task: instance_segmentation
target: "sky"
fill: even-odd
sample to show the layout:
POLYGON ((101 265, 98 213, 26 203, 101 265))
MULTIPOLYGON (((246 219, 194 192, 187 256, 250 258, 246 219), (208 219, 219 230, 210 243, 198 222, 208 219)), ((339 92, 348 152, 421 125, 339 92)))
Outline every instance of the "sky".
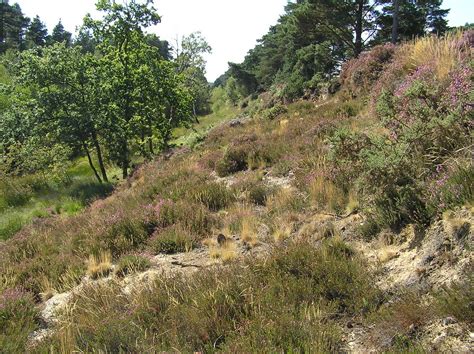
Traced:
MULTIPOLYGON (((213 81, 227 70, 229 62, 242 62, 247 52, 255 46, 257 39, 261 38, 283 13, 287 0, 155 0, 155 6, 162 19, 162 23, 150 30, 173 44, 184 35, 197 31, 201 32, 213 49, 212 55, 207 56, 207 77, 209 81, 213 81)), ((95 0, 11 0, 10 3, 18 2, 26 16, 32 18, 37 15, 45 22, 50 31, 60 19, 67 30, 74 33, 76 26, 80 25, 85 14, 90 13, 96 18, 100 17, 95 11, 95 0)), ((443 8, 452 8, 448 18, 450 26, 458 26, 470 22, 474 22, 474 0, 444 0, 443 8)))

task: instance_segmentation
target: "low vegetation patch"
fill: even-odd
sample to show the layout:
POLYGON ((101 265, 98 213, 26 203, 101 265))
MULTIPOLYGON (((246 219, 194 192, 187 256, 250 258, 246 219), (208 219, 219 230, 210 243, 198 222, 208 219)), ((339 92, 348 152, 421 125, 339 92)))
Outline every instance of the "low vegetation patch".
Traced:
POLYGON ((335 314, 342 316, 365 313, 370 310, 380 294, 371 282, 371 277, 364 264, 349 247, 338 241, 326 243, 320 250, 308 244, 293 244, 286 248, 279 249, 267 259, 251 260, 245 265, 238 264, 225 268, 200 272, 191 278, 160 279, 134 297, 134 302, 117 298, 121 288, 113 285, 95 285, 86 289, 75 297, 76 306, 68 319, 71 331, 61 331, 45 344, 45 348, 59 348, 62 338, 67 340, 69 350, 92 350, 97 349, 133 351, 165 350, 178 349, 184 351, 227 351, 252 352, 261 349, 263 341, 268 351, 302 351, 316 348, 322 351, 340 350, 341 331, 334 319, 335 314), (127 323, 135 323, 133 330, 125 325, 123 313, 127 313, 127 323), (161 335, 149 335, 150 331, 161 335))
POLYGON ((136 255, 128 255, 122 257, 118 260, 115 272, 118 276, 125 276, 131 273, 140 272, 147 270, 151 265, 150 260, 142 256, 136 255))
POLYGON ((157 231, 155 235, 148 241, 148 246, 153 252, 157 254, 161 253, 166 254, 172 254, 189 251, 196 245, 196 240, 191 234, 191 233, 182 226, 178 224, 169 227, 162 230, 157 231))

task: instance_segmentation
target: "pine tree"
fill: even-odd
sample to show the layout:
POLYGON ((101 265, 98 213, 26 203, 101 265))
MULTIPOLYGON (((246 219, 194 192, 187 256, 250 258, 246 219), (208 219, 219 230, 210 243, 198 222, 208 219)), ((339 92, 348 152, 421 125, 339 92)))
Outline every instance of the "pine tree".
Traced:
POLYGON ((51 35, 48 40, 49 44, 57 43, 61 43, 65 42, 67 47, 71 46, 71 42, 72 34, 71 33, 65 30, 61 20, 60 20, 56 26, 54 28, 51 35))
POLYGON ((1 0, 0 5, 0 54, 5 52, 8 49, 15 49, 22 50, 25 46, 25 30, 29 23, 29 19, 23 15, 21 8, 18 4, 9 5, 7 0, 1 0))
POLYGON ((398 40, 409 40, 430 33, 443 34, 448 30, 448 26, 446 18, 449 12, 447 9, 441 9, 442 4, 442 0, 381 0, 382 4, 382 9, 377 21, 379 28, 376 38, 376 43, 383 43, 393 40, 394 36, 394 16, 397 20, 397 27, 396 36, 398 40), (398 5, 398 13, 396 10, 394 5, 398 5))
POLYGON ((30 24, 26 33, 26 39, 28 47, 40 46, 44 46, 46 43, 48 35, 47 27, 43 23, 37 15, 30 24))

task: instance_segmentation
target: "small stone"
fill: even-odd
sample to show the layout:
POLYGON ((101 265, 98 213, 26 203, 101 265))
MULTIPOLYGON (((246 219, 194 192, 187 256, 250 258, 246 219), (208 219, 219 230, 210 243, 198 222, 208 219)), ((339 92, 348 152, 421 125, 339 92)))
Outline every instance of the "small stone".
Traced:
POLYGON ((442 324, 445 326, 457 323, 456 319, 454 317, 448 316, 450 317, 447 317, 442 320, 442 324))
POLYGON ((219 245, 223 245, 227 240, 226 236, 222 234, 219 234, 217 237, 217 241, 219 245))
POLYGON ((230 127, 236 127, 242 125, 242 122, 241 121, 237 119, 234 119, 230 121, 229 124, 230 127))

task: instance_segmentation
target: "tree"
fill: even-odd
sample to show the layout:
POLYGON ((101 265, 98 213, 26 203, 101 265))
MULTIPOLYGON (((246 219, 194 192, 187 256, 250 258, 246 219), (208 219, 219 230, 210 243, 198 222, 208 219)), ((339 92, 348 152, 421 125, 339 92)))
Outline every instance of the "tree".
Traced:
POLYGON ((395 34, 397 40, 410 40, 419 36, 423 36, 427 33, 444 34, 448 29, 446 17, 450 11, 446 9, 441 9, 442 0, 381 0, 381 13, 377 20, 377 24, 379 28, 375 40, 376 43, 382 43, 394 40, 395 34), (395 24, 394 18, 397 20, 395 24), (397 25, 396 29, 393 25, 397 25))
POLYGON ((392 32, 392 36, 391 43, 396 44, 398 40, 398 36, 399 16, 399 0, 393 0, 393 13, 392 32))
POLYGON ((327 38, 331 38, 342 43, 350 49, 356 58, 364 48, 366 43, 371 40, 376 31, 374 20, 377 15, 376 8, 379 2, 366 0, 310 0, 306 1, 301 1, 301 5, 296 13, 298 19, 311 25, 316 30, 324 33, 327 38))
POLYGON ((195 117, 199 114, 207 113, 209 110, 210 90, 210 86, 205 76, 206 71, 204 55, 212 52, 212 49, 204 38, 200 32, 196 32, 182 38, 181 44, 177 43, 175 50, 176 57, 175 60, 177 72, 185 77, 185 82, 193 97, 193 113, 195 117))
POLYGON ((101 21, 94 20, 88 15, 85 20, 85 27, 91 30, 98 45, 96 49, 100 55, 100 65, 103 71, 102 75, 106 79, 101 88, 104 98, 102 111, 107 131, 107 145, 110 158, 121 166, 123 178, 127 178, 134 144, 145 154, 144 146, 148 145, 153 154, 154 128, 161 137, 161 146, 166 147, 170 136, 171 127, 177 126, 190 117, 186 91, 180 87, 180 77, 174 74, 170 68, 172 64, 166 61, 160 56, 158 48, 149 45, 144 29, 159 22, 160 18, 153 6, 153 1, 149 0, 143 1, 133 0, 122 5, 110 0, 98 0, 97 9, 105 13, 101 21))
POLYGON ((82 52, 85 53, 94 53, 95 50, 97 46, 97 42, 93 35, 91 30, 90 29, 83 26, 81 27, 80 27, 74 41, 74 46, 76 46, 80 47, 82 52))
POLYGON ((163 59, 167 60, 171 60, 172 58, 172 49, 168 41, 164 40, 161 40, 157 35, 153 34, 147 34, 146 37, 147 44, 152 47, 156 47, 159 51, 160 54, 163 59))
POLYGON ((26 32, 26 38, 27 46, 31 48, 35 46, 45 46, 48 35, 48 32, 46 27, 37 15, 30 24, 26 32))
POLYGON ((64 29, 64 27, 62 24, 61 19, 56 26, 54 28, 51 35, 48 39, 48 43, 50 44, 57 43, 61 43, 65 42, 66 46, 70 46, 71 44, 72 34, 64 29))
POLYGON ((7 1, 1 1, 0 6, 0 54, 4 53, 8 49, 13 49, 22 50, 25 46, 25 31, 29 23, 29 19, 23 15, 21 8, 18 4, 9 5, 7 1))
POLYGON ((15 66, 15 82, 11 89, 16 92, 14 105, 10 111, 10 115, 16 127, 10 125, 10 132, 19 131, 22 135, 13 135, 11 141, 16 142, 30 142, 22 145, 27 146, 36 141, 35 146, 39 146, 38 140, 44 139, 54 145, 68 147, 62 151, 80 151, 87 156, 90 166, 99 181, 108 181, 100 139, 101 132, 105 135, 103 130, 101 96, 101 79, 97 59, 89 54, 83 55, 78 47, 74 48, 67 48, 65 42, 47 47, 21 53, 18 63, 15 66), (100 175, 92 160, 91 150, 95 150, 99 165, 100 175))

